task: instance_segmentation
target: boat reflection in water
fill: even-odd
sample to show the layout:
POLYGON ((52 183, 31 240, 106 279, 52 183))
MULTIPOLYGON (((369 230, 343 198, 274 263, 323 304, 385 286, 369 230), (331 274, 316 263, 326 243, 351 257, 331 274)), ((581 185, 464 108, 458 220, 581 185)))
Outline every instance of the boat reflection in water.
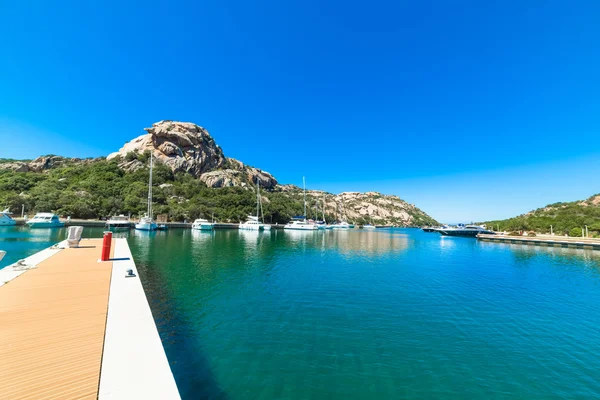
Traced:
POLYGON ((391 231, 381 230, 322 230, 317 233, 304 231, 285 231, 285 236, 290 242, 323 249, 337 249, 343 253, 364 253, 373 254, 403 251, 409 247, 410 243, 407 235, 391 231))

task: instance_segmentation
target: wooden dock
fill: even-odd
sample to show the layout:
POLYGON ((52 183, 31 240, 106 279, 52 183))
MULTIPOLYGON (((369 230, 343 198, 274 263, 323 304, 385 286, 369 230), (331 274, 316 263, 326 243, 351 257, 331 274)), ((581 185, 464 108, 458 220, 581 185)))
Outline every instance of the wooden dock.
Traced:
POLYGON ((136 269, 125 239, 113 239, 111 261, 99 262, 102 239, 81 240, 80 248, 48 249, 26 259, 26 266, 9 266, 0 271, 0 398, 13 399, 83 399, 180 398, 139 278, 125 278, 125 269, 136 269), (128 332, 134 333, 142 337, 129 336, 128 332))
POLYGON ((520 244, 540 246, 551 247, 571 248, 591 250, 600 250, 600 239, 592 238, 586 238, 568 237, 543 235, 545 236, 517 236, 495 235, 487 235, 481 234, 476 237, 482 241, 498 243, 513 244, 520 244))

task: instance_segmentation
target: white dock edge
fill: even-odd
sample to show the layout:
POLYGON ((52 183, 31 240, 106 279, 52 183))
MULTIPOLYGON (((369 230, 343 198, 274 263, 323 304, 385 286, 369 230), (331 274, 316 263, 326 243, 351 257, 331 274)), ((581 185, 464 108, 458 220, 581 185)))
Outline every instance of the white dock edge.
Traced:
POLYGON ((1 269, 0 270, 0 287, 24 273, 30 269, 35 267, 42 262, 62 250, 66 245, 66 240, 51 247, 47 248, 24 259, 25 261, 25 266, 18 266, 16 262, 1 269))
POLYGON ((114 259, 128 258, 122 261, 114 261, 111 279, 107 321, 99 387, 99 400, 112 399, 181 399, 161 341, 142 285, 126 239, 116 239, 114 259), (125 278, 127 269, 132 269, 136 277, 125 278))

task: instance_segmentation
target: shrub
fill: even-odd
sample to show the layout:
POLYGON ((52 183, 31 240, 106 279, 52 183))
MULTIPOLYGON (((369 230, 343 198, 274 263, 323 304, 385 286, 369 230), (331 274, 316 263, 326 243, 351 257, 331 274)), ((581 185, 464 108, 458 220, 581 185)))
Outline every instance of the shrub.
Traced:
POLYGON ((569 236, 574 237, 582 237, 582 229, 580 228, 572 228, 569 232, 569 236))

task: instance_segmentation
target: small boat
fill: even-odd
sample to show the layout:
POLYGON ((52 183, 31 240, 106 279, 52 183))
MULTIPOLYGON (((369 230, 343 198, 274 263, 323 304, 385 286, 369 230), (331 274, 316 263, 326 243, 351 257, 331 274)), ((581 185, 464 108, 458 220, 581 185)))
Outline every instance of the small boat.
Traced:
POLYGON ((284 226, 284 229, 289 230, 298 230, 311 231, 315 231, 319 229, 317 225, 308 221, 304 216, 294 216, 289 223, 284 226))
POLYGON ((148 192, 148 206, 147 204, 148 209, 146 214, 140 219, 139 223, 135 224, 135 229, 139 230, 152 231, 157 230, 158 226, 152 217, 152 181, 153 159, 151 151, 150 160, 149 187, 148 192))
POLYGON ((127 230, 131 228, 131 222, 128 217, 121 214, 122 215, 112 216, 106 223, 106 225, 108 229, 117 230, 127 230))
POLYGON ((376 229, 376 226, 375 226, 371 224, 367 224, 363 226, 363 229, 376 229))
POLYGON ((315 231, 319 229, 317 225, 313 223, 308 221, 306 217, 306 197, 305 180, 303 176, 304 196, 304 215, 300 216, 294 216, 290 222, 284 226, 284 230, 296 230, 311 231, 315 231))
POLYGON ((157 230, 164 231, 168 230, 168 226, 165 224, 160 224, 158 225, 157 226, 157 230))
POLYGON ((208 221, 208 220, 199 218, 195 220, 192 225, 192 230, 213 230, 214 228, 214 223, 208 221))
POLYGON ((256 191, 257 195, 256 202, 256 216, 249 215, 244 223, 240 223, 238 228, 241 230, 245 230, 258 231, 264 230, 265 225, 259 221, 259 217, 261 205, 260 190, 259 184, 260 180, 257 180, 257 186, 256 191))
POLYGON ((59 220, 58 216, 52 213, 37 213, 33 218, 29 219, 26 223, 30 228, 48 228, 63 227, 65 224, 59 220))
POLYGON ((330 225, 330 229, 339 230, 345 230, 354 228, 354 225, 349 224, 348 222, 343 221, 338 223, 330 225))
POLYGON ((460 225, 453 228, 448 227, 443 227, 436 230, 443 235, 448 236, 476 237, 479 234, 490 234, 492 235, 496 233, 489 230, 482 226, 472 225, 463 226, 465 225, 460 225))
POLYGON ((250 216, 249 214, 246 221, 242 223, 239 224, 239 229, 244 230, 252 230, 257 231, 264 230, 264 224, 260 223, 257 216, 250 216))
POLYGON ((12 213, 10 212, 8 208, 1 212, 0 213, 0 226, 12 226, 16 225, 16 221, 11 217, 12 213))
POLYGON ((135 224, 135 229, 140 230, 153 231, 158 229, 158 226, 154 220, 146 214, 140 219, 140 221, 139 222, 135 224))
POLYGON ((435 232, 437 231, 436 228, 432 227, 424 227, 421 229, 425 232, 432 233, 430 232, 435 232))

